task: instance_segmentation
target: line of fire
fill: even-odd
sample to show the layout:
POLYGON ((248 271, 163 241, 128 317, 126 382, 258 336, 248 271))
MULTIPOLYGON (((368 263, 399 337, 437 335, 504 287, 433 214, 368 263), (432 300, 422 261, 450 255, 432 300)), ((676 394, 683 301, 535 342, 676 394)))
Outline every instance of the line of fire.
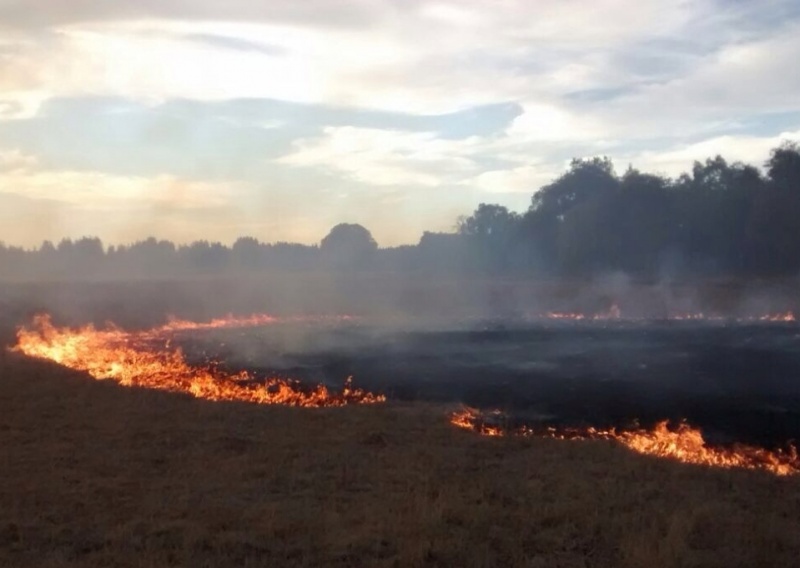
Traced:
MULTIPOLYGON (((13 350, 31 357, 46 359, 75 370, 85 372, 95 379, 115 381, 123 386, 162 390, 214 401, 242 401, 256 404, 319 407, 388 403, 387 396, 355 387, 349 377, 338 391, 323 384, 309 385, 295 379, 253 373, 246 370, 232 371, 222 368, 216 360, 201 365, 189 363, 181 348, 170 345, 181 334, 228 330, 242 330, 301 323, 315 325, 359 321, 352 316, 283 318, 260 313, 240 317, 230 316, 200 323, 172 317, 166 324, 147 330, 126 331, 112 325, 99 329, 90 325, 78 328, 55 327, 47 315, 38 315, 31 324, 19 329, 13 350)), ((791 440, 778 449, 769 449, 736 442, 720 445, 708 444, 701 430, 683 421, 672 423, 663 419, 649 429, 583 427, 522 423, 498 409, 481 410, 466 406, 442 415, 453 425, 487 437, 543 437, 561 440, 604 440, 614 442, 641 454, 712 467, 763 470, 779 476, 800 474, 800 457, 791 440)), ((675 314, 666 320, 677 322, 724 323, 737 326, 759 324, 795 324, 795 314, 787 312, 734 319, 698 313, 675 314)), ((615 304, 609 310, 593 314, 550 312, 531 316, 530 323, 573 322, 612 322, 634 325, 642 320, 625 320, 615 304)))

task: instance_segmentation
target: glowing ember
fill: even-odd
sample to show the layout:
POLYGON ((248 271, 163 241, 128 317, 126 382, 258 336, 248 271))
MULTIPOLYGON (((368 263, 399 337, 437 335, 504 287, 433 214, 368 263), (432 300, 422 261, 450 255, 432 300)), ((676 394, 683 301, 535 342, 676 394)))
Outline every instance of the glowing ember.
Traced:
POLYGON ((617 304, 613 304, 608 310, 609 311, 588 315, 577 312, 548 312, 543 316, 548 319, 581 321, 582 320, 593 320, 597 321, 608 320, 614 320, 621 319, 622 317, 621 311, 617 304))
POLYGON ((793 312, 786 312, 786 313, 762 316, 758 318, 760 321, 783 322, 795 322, 796 320, 793 312))
MULTIPOLYGON (((98 330, 91 326, 78 329, 57 329, 52 325, 48 316, 37 316, 32 329, 19 329, 16 350, 29 356, 47 359, 73 369, 87 372, 96 379, 112 379, 123 385, 186 393, 209 400, 245 401, 254 403, 314 407, 385 402, 385 396, 372 394, 352 387, 349 378, 341 393, 332 393, 323 384, 310 389, 302 387, 299 382, 280 378, 270 378, 265 381, 257 381, 245 372, 234 374, 226 373, 212 367, 202 368, 189 365, 180 350, 160 352, 151 348, 153 338, 170 329, 203 329, 203 327, 191 328, 181 322, 175 327, 166 326, 155 330, 136 333, 113 328, 98 330)), ((209 327, 237 327, 212 322, 209 327)))
POLYGON ((795 447, 790 446, 787 452, 772 451, 745 445, 738 445, 728 448, 707 447, 699 430, 682 423, 670 430, 666 421, 657 424, 653 430, 625 431, 569 428, 559 429, 550 427, 539 430, 528 427, 508 429, 495 425, 503 414, 495 410, 487 416, 473 408, 465 408, 451 414, 450 420, 453 425, 488 436, 518 435, 523 436, 536 436, 562 439, 611 440, 641 454, 673 459, 687 463, 726 468, 760 469, 782 476, 800 474, 800 458, 795 447))

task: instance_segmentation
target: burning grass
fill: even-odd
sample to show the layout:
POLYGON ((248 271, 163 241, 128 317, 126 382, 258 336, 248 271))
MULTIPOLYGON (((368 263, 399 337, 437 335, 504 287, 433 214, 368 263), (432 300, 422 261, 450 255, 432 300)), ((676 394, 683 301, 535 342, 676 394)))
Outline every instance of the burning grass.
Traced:
MULTIPOLYGON (((204 323, 176 320, 148 331, 130 332, 110 326, 102 331, 89 326, 78 329, 55 329, 48 316, 37 316, 31 329, 21 328, 18 332, 15 350, 29 356, 50 360, 75 370, 87 372, 96 379, 111 379, 124 386, 133 386, 189 394, 197 398, 215 401, 237 401, 264 404, 312 407, 383 403, 386 397, 354 388, 348 378, 341 392, 333 392, 323 385, 308 387, 289 379, 271 377, 257 380, 246 372, 231 374, 212 366, 198 367, 187 364, 180 350, 169 349, 169 338, 176 332, 265 325, 275 323, 278 319, 264 315, 255 315, 244 318, 223 318, 204 323)), ((450 422, 456 426, 489 436, 517 435, 527 437, 548 437, 562 439, 611 440, 642 454, 712 467, 758 469, 782 476, 800 474, 800 460, 796 448, 791 445, 786 452, 772 451, 740 444, 724 448, 708 447, 700 431, 684 423, 670 429, 665 421, 651 430, 620 431, 591 428, 576 429, 532 428, 526 426, 510 429, 499 426, 496 412, 493 420, 486 420, 484 415, 472 408, 451 414, 450 422)), ((619 309, 613 306, 607 317, 620 317, 619 309)))
POLYGON ((159 338, 176 332, 189 331, 198 331, 222 329, 231 329, 264 326, 288 321, 295 322, 312 322, 316 323, 327 322, 339 322, 355 320, 353 316, 327 316, 282 318, 267 314, 252 314, 248 316, 237 316, 230 314, 225 317, 212 319, 208 322, 197 322, 173 317, 169 319, 168 323, 141 334, 141 336, 159 338))
MULTIPOLYGON (((721 322, 733 322, 738 324, 759 323, 793 323, 797 321, 793 311, 734 317, 713 313, 693 312, 665 314, 661 319, 668 321, 698 321, 721 322)), ((650 321, 653 317, 630 316, 624 313, 615 302, 608 310, 594 313, 570 312, 563 312, 553 311, 535 315, 535 319, 574 321, 607 321, 611 320, 634 321, 650 321)))
POLYGON ((450 420, 453 425, 485 436, 496 437, 504 436, 543 437, 564 440, 611 440, 638 453, 711 467, 730 468, 759 469, 781 476, 800 474, 800 459, 796 447, 790 446, 786 452, 775 451, 739 444, 724 448, 711 447, 707 445, 700 430, 683 423, 670 427, 667 421, 660 422, 651 430, 618 431, 614 429, 602 430, 590 427, 581 429, 571 428, 534 428, 527 426, 509 429, 497 424, 503 421, 503 415, 497 411, 491 412, 489 421, 478 409, 465 408, 451 414, 450 420))
POLYGON ((308 388, 293 380, 272 377, 257 381, 246 372, 231 375, 212 366, 196 367, 188 364, 179 350, 169 349, 168 335, 177 331, 260 325, 276 321, 268 316, 254 316, 242 319, 215 320, 207 324, 177 321, 149 331, 129 332, 113 327, 103 330, 88 326, 78 329, 56 329, 47 315, 36 317, 32 329, 23 328, 18 331, 16 350, 28 356, 50 360, 75 370, 84 371, 96 379, 111 379, 124 386, 134 386, 190 394, 194 397, 217 401, 242 401, 261 404, 276 404, 314 407, 353 404, 371 404, 385 401, 385 397, 354 388, 349 379, 340 393, 334 393, 323 385, 308 388))
POLYGON ((446 409, 437 406, 357 405, 351 407, 303 409, 205 400, 151 389, 123 388, 47 362, 0 352, 0 565, 17 567, 308 566, 460 566, 472 568, 493 566, 635 568, 646 566, 770 567, 795 566, 800 553, 800 479, 751 471, 715 469, 642 456, 604 440, 561 440, 508 436, 492 440, 454 428, 441 418, 446 409))

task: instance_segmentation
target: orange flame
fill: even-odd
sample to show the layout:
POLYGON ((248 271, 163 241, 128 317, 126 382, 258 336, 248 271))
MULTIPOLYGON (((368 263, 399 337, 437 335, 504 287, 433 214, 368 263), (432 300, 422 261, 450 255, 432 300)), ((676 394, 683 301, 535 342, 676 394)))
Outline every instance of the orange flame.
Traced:
MULTIPOLYGON (((188 365, 180 350, 160 352, 150 349, 153 338, 169 330, 206 329, 201 326, 221 327, 220 320, 190 328, 191 322, 178 322, 146 332, 128 332, 112 327, 100 331, 89 325, 80 329, 55 329, 47 315, 35 317, 33 329, 22 328, 17 332, 18 342, 15 350, 29 356, 51 360, 66 367, 86 372, 96 379, 111 379, 123 385, 187 393, 199 398, 220 401, 244 401, 262 404, 277 404, 308 407, 341 406, 348 404, 367 404, 384 402, 386 398, 353 387, 349 378, 341 393, 333 393, 322 384, 310 389, 304 387, 297 381, 280 378, 272 378, 258 382, 246 372, 236 374, 226 373, 210 366, 205 368, 188 365)), ((232 322, 225 327, 236 327, 232 322)))
POLYGON ((187 331, 236 328, 243 327, 254 327, 276 323, 278 318, 265 314, 252 314, 254 315, 243 317, 237 317, 230 315, 224 318, 217 318, 207 322, 195 322, 174 317, 170 317, 168 323, 151 331, 151 333, 156 334, 183 331, 187 331))
POLYGON ((563 320, 575 320, 573 321, 590 320, 600 321, 607 320, 615 320, 622 319, 621 310, 615 302, 606 312, 602 312, 589 315, 578 312, 548 312, 543 316, 548 319, 563 320))
MULTIPOLYGON (((508 429, 488 423, 481 412, 472 408, 465 408, 451 414, 450 421, 455 426, 489 436, 503 436, 507 435, 536 436, 560 439, 611 440, 641 454, 672 459, 686 463, 725 468, 759 469, 781 476, 800 474, 800 458, 796 448, 791 445, 787 451, 771 451, 747 445, 737 445, 730 448, 719 448, 707 446, 700 430, 683 423, 674 428, 670 429, 667 421, 658 423, 653 430, 618 431, 614 430, 600 430, 593 428, 578 429, 572 428, 557 429, 551 427, 539 430, 528 427, 508 429)), ((494 410, 488 422, 494 423, 503 414, 494 410)))
MULTIPOLYGON (((794 312, 788 311, 781 313, 773 313, 756 316, 747 316, 734 318, 715 314, 708 314, 701 312, 671 314, 659 319, 674 321, 728 321, 740 323, 769 322, 797 322, 794 312)), ((650 318, 624 316, 617 304, 613 304, 608 311, 591 314, 587 314, 579 312, 548 312, 534 316, 542 319, 576 321, 602 321, 611 320, 634 321, 646 321, 650 318)))
POLYGON ((761 321, 782 322, 795 322, 796 320, 794 313, 790 311, 786 312, 777 314, 771 314, 759 317, 758 319, 761 321))
POLYGON ((324 321, 350 321, 356 319, 352 316, 317 316, 282 318, 267 314, 252 314, 248 316, 235 316, 230 314, 223 318, 215 318, 208 322, 195 322, 170 316, 168 323, 141 334, 150 337, 155 337, 181 331, 199 331, 217 329, 229 329, 251 327, 255 327, 284 322, 302 322, 311 321, 317 323, 324 321))

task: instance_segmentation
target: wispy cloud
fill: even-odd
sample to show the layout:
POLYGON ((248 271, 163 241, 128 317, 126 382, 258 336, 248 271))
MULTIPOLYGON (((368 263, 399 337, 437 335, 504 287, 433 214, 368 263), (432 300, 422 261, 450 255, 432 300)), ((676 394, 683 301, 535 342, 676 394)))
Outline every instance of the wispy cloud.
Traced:
POLYGON ((194 33, 181 36, 182 39, 225 49, 244 52, 254 52, 270 56, 281 56, 287 53, 285 49, 279 46, 272 45, 229 36, 206 33, 194 33))
POLYGON ((362 183, 383 186, 418 186, 435 187, 457 182, 476 170, 477 164, 469 157, 480 141, 476 138, 461 140, 447 140, 438 138, 432 133, 411 133, 395 131, 349 127, 327 127, 320 137, 295 141, 292 152, 278 159, 277 163, 295 166, 320 167, 339 172, 362 183))

